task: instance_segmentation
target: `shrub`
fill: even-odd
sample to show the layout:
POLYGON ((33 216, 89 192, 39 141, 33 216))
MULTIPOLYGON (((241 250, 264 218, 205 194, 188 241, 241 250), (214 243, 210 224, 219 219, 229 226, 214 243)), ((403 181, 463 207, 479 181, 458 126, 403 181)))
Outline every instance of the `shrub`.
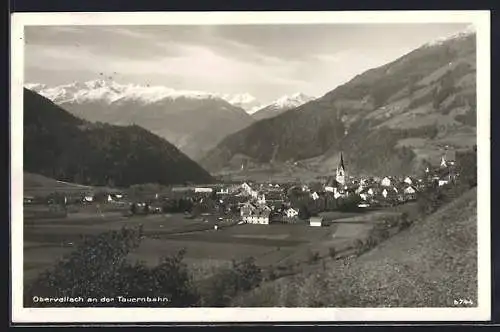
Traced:
POLYGON ((307 254, 308 258, 308 262, 313 263, 318 261, 320 257, 319 253, 317 251, 313 251, 309 250, 307 254))
POLYGON ((399 229, 401 231, 406 229, 410 227, 412 223, 412 222, 409 218, 408 213, 404 212, 401 216, 400 218, 399 229))
POLYGON ((336 254, 336 250, 335 247, 330 247, 329 250, 329 254, 331 258, 335 258, 337 253, 336 254))
POLYGON ((205 287, 202 292, 201 302, 202 306, 221 307, 228 306, 238 293, 249 291, 254 288, 259 286, 263 279, 262 270, 255 264, 255 260, 252 256, 241 261, 232 261, 232 268, 224 268, 220 270, 209 280, 205 283, 205 287))
POLYGON ((340 198, 336 201, 338 201, 338 206, 339 210, 348 212, 351 211, 355 211, 359 210, 358 205, 362 200, 360 196, 356 194, 354 194, 344 198, 340 198))

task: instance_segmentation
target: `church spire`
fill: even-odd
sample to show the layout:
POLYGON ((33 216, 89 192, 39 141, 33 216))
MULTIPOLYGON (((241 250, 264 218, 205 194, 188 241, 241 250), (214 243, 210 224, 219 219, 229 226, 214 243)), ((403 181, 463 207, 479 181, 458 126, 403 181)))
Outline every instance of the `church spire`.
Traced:
POLYGON ((341 151, 340 157, 340 161, 336 171, 336 180, 338 184, 344 185, 346 180, 345 169, 342 152, 341 151))
POLYGON ((339 168, 343 169, 344 171, 345 169, 343 158, 343 155, 341 151, 340 155, 340 159, 339 168))

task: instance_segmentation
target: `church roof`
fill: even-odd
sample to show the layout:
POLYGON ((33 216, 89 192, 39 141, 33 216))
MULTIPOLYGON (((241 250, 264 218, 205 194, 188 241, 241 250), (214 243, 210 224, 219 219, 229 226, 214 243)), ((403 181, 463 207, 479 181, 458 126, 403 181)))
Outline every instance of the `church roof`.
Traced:
POLYGON ((345 169, 343 158, 343 155, 341 151, 340 155, 339 170, 340 168, 345 169))

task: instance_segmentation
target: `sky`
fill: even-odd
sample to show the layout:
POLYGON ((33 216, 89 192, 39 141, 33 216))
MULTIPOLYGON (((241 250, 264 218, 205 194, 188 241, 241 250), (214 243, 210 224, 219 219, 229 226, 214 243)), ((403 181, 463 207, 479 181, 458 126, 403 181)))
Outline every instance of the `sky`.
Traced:
POLYGON ((249 93, 262 102, 269 102, 282 96, 300 92, 317 98, 366 70, 388 63, 430 41, 453 34, 466 28, 467 24, 316 24, 259 25, 109 26, 29 26, 25 28, 25 83, 43 83, 51 86, 108 77, 119 83, 131 83, 145 85, 160 85, 182 90, 192 90, 232 94, 249 93))

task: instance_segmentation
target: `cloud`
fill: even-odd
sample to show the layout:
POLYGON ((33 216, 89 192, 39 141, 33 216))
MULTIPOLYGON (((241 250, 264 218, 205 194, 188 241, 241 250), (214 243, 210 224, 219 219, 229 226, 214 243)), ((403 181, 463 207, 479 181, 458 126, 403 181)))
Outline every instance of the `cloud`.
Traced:
POLYGON ((195 26, 88 26, 27 27, 26 32, 25 65, 27 77, 33 81, 52 84, 60 84, 92 77, 97 78, 100 72, 109 73, 116 72, 123 83, 143 83, 160 84, 180 89, 216 91, 225 93, 248 92, 262 99, 273 99, 287 93, 298 91, 313 95, 324 93, 367 69, 382 65, 393 60, 437 34, 455 31, 458 26, 409 25, 405 26, 381 25, 368 25, 321 25, 299 26, 288 25, 230 26, 205 25, 195 26))

